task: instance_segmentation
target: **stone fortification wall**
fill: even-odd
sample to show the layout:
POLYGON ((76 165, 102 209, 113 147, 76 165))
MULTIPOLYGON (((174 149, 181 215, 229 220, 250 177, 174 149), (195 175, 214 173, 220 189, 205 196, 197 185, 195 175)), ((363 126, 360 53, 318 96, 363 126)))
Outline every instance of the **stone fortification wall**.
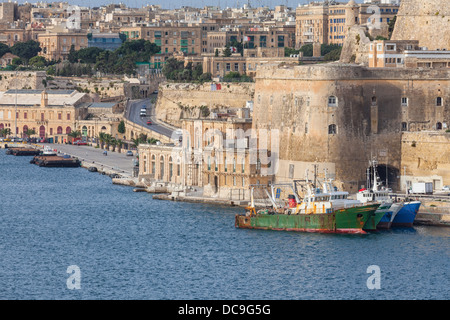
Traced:
POLYGON ((287 67, 267 66, 260 68, 256 78, 253 118, 254 129, 278 130, 280 139, 279 152, 280 165, 276 177, 279 182, 294 178, 303 179, 307 168, 311 179, 314 163, 319 165, 318 172, 323 176, 323 169, 327 168, 331 176, 336 178, 339 185, 350 191, 354 191, 365 183, 365 175, 368 161, 375 156, 381 164, 388 167, 389 180, 393 187, 398 186, 398 177, 401 165, 401 140, 403 123, 415 130, 433 130, 437 122, 450 124, 450 107, 448 103, 436 108, 435 99, 437 95, 450 102, 450 71, 429 71, 378 69, 369 69, 359 66, 340 64, 326 64, 326 65, 287 67), (408 98, 408 107, 402 106, 402 97, 408 98))
POLYGON ((426 47, 430 50, 443 49, 450 50, 450 33, 447 31, 450 30, 450 6, 448 0, 402 0, 398 14, 396 23, 392 38, 394 40, 419 40, 419 46, 426 47))
POLYGON ((27 89, 44 89, 44 85, 42 81, 46 76, 46 72, 18 71, 16 76, 16 71, 0 71, 0 91, 6 91, 10 89, 27 89))
POLYGON ((209 112, 221 112, 227 109, 235 109, 245 107, 247 101, 253 100, 254 90, 254 83, 220 83, 220 90, 212 90, 211 83, 198 84, 186 83, 164 83, 160 84, 158 98, 156 108, 156 115, 159 120, 181 128, 181 118, 197 118, 209 112))
POLYGON ((366 34, 366 27, 357 25, 352 27, 349 31, 343 46, 340 59, 340 62, 345 63, 351 63, 362 64, 368 67, 368 54, 370 47, 370 40, 366 34))
POLYGON ((99 97, 116 97, 125 95, 124 87, 126 83, 124 81, 116 79, 104 79, 80 77, 52 77, 47 80, 47 89, 77 89, 84 92, 89 93, 94 93, 99 95, 99 97))
POLYGON ((406 182, 412 183, 419 182, 433 182, 435 190, 439 190, 445 185, 450 185, 450 133, 440 132, 430 132, 405 132, 402 136, 401 168, 403 177, 401 185, 403 190, 406 182))

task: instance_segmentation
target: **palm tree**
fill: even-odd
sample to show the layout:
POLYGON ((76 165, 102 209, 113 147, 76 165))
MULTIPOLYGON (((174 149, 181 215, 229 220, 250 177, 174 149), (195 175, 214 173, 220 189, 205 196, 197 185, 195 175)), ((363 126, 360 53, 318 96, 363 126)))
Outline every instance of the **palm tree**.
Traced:
POLYGON ((68 136, 73 138, 77 138, 81 137, 82 133, 81 135, 81 131, 77 130, 75 130, 68 134, 68 136))
POLYGON ((67 136, 72 138, 72 142, 75 141, 73 140, 81 137, 81 131, 77 130, 76 130, 71 132, 68 134, 69 135, 67 136))
POLYGON ((5 136, 11 135, 11 131, 10 128, 5 128, 1 130, 0 131, 0 135, 3 137, 7 137, 5 136))
POLYGON ((33 129, 28 129, 25 133, 26 137, 29 137, 36 134, 36 131, 33 129))
POLYGON ((112 150, 114 153, 115 151, 115 149, 117 145, 117 140, 115 138, 111 138, 111 139, 110 143, 113 149, 112 150))
POLYGON ((140 139, 131 138, 131 139, 133 143, 132 145, 136 148, 137 148, 141 141, 140 140, 140 139))
POLYGON ((99 135, 99 139, 101 147, 101 149, 104 149, 104 145, 106 140, 105 134, 106 135, 104 132, 100 132, 99 135))
POLYGON ((120 139, 118 139, 116 140, 118 148, 118 152, 121 153, 121 150, 123 145, 123 141, 120 139))
POLYGON ((104 139, 105 137, 106 149, 107 150, 109 151, 109 148, 111 144, 113 138, 112 137, 110 134, 105 134, 104 139))

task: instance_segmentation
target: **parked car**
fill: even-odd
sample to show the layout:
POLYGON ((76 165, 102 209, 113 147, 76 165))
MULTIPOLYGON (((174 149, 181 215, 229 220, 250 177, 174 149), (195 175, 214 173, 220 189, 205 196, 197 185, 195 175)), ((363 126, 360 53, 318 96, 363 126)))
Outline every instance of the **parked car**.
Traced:
POLYGON ((140 115, 142 117, 144 117, 148 114, 144 111, 145 112, 142 111, 141 110, 140 115))
POLYGON ((443 187, 442 190, 445 191, 450 191, 450 185, 447 185, 443 187))
POLYGON ((78 141, 74 141, 73 144, 74 145, 87 145, 87 142, 84 142, 80 140, 76 140, 78 141))
POLYGON ((126 154, 126 156, 133 156, 133 152, 131 151, 127 151, 126 154))
POLYGON ((158 90, 154 90, 156 91, 153 91, 153 94, 158 94, 158 90))
POLYGON ((152 123, 149 119, 147 122, 147 125, 152 125, 152 123))

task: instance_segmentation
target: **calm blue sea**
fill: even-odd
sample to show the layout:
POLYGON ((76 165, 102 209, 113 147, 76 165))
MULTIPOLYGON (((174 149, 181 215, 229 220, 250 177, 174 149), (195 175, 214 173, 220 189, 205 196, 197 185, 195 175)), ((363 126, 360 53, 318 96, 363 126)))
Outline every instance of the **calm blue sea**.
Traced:
POLYGON ((153 200, 149 193, 133 193, 132 188, 113 185, 109 177, 80 168, 42 168, 29 164, 30 157, 6 156, 3 148, 0 153, 0 299, 284 299, 450 299, 449 282, 450 228, 424 227, 391 230, 365 235, 336 235, 247 230, 234 228, 234 215, 242 209, 218 206, 153 200), (367 278, 377 274, 367 273, 367 268, 378 265, 380 289, 368 289, 367 278), (80 273, 77 279, 80 289, 69 290, 66 280, 76 274, 66 272, 69 266, 78 266, 80 273))

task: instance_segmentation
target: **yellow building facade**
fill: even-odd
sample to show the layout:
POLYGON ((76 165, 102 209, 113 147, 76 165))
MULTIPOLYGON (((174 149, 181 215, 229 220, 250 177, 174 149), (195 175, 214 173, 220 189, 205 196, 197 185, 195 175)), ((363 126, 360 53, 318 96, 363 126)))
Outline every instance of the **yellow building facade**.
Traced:
POLYGON ((12 136, 27 137, 28 130, 34 130, 36 134, 32 137, 38 137, 56 143, 62 143, 67 142, 68 134, 75 130, 77 120, 86 118, 87 112, 87 108, 82 107, 83 102, 87 100, 88 96, 84 93, 80 93, 74 90, 56 90, 52 91, 40 90, 9 90, 5 92, 0 92, 0 130, 9 128, 12 136))

